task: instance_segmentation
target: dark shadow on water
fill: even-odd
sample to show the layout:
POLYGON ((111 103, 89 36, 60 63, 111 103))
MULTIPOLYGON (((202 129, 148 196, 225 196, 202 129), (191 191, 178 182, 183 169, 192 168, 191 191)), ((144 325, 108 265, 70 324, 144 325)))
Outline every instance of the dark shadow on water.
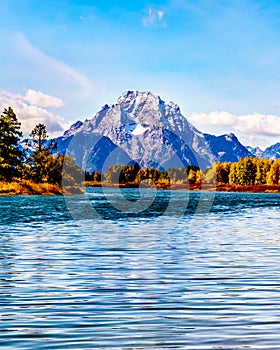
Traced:
MULTIPOLYGON (((111 189, 104 194, 102 187, 88 190, 86 195, 71 196, 72 208, 70 209, 77 212, 76 218, 81 216, 81 219, 93 219, 92 213, 84 205, 85 203, 89 204, 97 214, 97 217, 101 219, 115 220, 129 218, 148 218, 165 215, 168 207, 168 215, 172 216, 176 216, 181 208, 185 208, 185 215, 191 215, 197 213, 198 205, 202 214, 205 206, 205 214, 222 212, 226 213, 235 212, 249 208, 276 207, 280 207, 280 195, 271 193, 206 193, 197 192, 158 190, 150 190, 146 189, 144 198, 142 198, 138 189, 122 189, 120 193, 124 197, 115 196, 116 189, 111 189), (139 201, 143 201, 144 210, 133 212, 130 207, 130 202, 132 206, 139 201), (119 204, 122 203, 122 198, 127 203, 123 210, 119 208, 119 204), (172 201, 170 206, 171 197, 172 201)), ((63 196, 8 196, 6 197, 0 197, 0 224, 28 223, 33 222, 62 222, 73 220, 72 216, 63 196)))

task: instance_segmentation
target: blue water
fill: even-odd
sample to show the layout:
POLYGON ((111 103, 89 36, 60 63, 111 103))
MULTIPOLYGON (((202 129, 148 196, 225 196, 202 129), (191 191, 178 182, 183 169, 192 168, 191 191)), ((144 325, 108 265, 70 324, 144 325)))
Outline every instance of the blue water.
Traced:
POLYGON ((137 189, 115 190, 90 189, 87 195, 67 197, 38 197, 34 196, 0 197, 0 349, 152 349, 280 349, 280 198, 278 194, 222 193, 197 193, 143 190, 142 197, 137 189), (144 206, 137 207, 139 200, 144 206))

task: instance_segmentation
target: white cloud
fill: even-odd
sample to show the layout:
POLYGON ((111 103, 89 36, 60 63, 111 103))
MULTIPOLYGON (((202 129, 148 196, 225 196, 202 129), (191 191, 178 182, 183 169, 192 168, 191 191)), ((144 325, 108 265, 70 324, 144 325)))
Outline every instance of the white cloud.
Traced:
POLYGON ((166 26, 166 23, 162 21, 164 16, 165 12, 161 10, 155 10, 151 8, 149 8, 145 11, 147 12, 146 18, 145 16, 142 20, 142 24, 147 27, 150 26, 155 26, 159 24, 163 26, 166 26))
POLYGON ((42 107, 51 107, 58 108, 63 106, 64 104, 62 100, 56 97, 45 94, 43 92, 30 89, 28 89, 25 96, 24 97, 25 101, 26 101, 31 104, 34 105, 42 107))
POLYGON ((280 136, 280 116, 269 114, 264 114, 256 113, 236 116, 225 111, 215 111, 208 114, 202 113, 193 113, 189 119, 193 124, 201 126, 226 126, 230 128, 229 132, 230 131, 238 131, 244 134, 253 135, 280 136))
POLYGON ((16 34, 14 43, 18 52, 21 56, 21 61, 26 63, 30 70, 30 65, 32 65, 33 72, 38 76, 38 72, 40 72, 40 79, 46 82, 51 82, 53 86, 63 86, 67 85, 69 89, 75 90, 75 95, 79 94, 82 96, 91 96, 93 88, 91 82, 85 75, 69 66, 63 62, 48 55, 32 45, 22 34, 16 34))
POLYGON ((189 118, 191 122, 193 122, 197 125, 213 125, 226 126, 230 126, 234 125, 236 118, 235 116, 225 111, 214 111, 208 114, 204 113, 192 113, 190 118, 189 118))
POLYGON ((161 21, 164 15, 164 12, 160 10, 158 11, 157 12, 158 16, 158 20, 161 21))
POLYGON ((255 134, 272 136, 276 135, 280 135, 280 117, 275 115, 268 114, 268 115, 256 113, 249 115, 243 115, 238 117, 238 123, 235 127, 235 129, 240 131, 244 133, 250 133, 255 134))
POLYGON ((21 127, 23 134, 30 134, 35 125, 39 123, 42 123, 46 125, 48 133, 53 137, 56 136, 61 135, 62 131, 66 129, 66 124, 65 119, 61 116, 50 111, 45 108, 47 104, 49 107, 51 103, 53 108, 56 102, 57 107, 63 103, 60 99, 44 94, 39 91, 31 90, 30 88, 32 98, 26 98, 27 94, 25 95, 15 94, 5 91, 0 91, 0 106, 1 112, 7 107, 11 106, 17 116, 18 120, 22 123, 21 127), (42 106, 43 101, 46 105, 42 106), (48 97, 44 100, 44 96, 48 97), (39 96, 42 99, 38 99, 39 96), (30 103, 35 102, 37 103, 30 103))

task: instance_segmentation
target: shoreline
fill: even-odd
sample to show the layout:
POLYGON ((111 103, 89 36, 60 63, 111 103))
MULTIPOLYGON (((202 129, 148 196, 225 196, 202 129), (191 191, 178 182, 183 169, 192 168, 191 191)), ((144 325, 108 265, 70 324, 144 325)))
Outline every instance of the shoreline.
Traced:
MULTIPOLYGON (((46 183, 38 183, 28 180, 18 181, 8 182, 0 181, 0 196, 19 195, 58 195, 62 196, 64 195, 81 194, 85 192, 78 186, 68 186, 63 188, 58 185, 46 183)), ((221 192, 234 192, 263 193, 280 193, 280 185, 229 185, 217 184, 219 185, 211 184, 166 184, 159 183, 155 184, 141 184, 141 188, 164 190, 175 190, 198 191, 221 192)), ((114 183, 91 182, 87 181, 82 184, 87 188, 93 187, 124 188, 138 188, 140 184, 134 183, 126 183, 122 184, 114 183)))
MULTIPOLYGON (((208 184, 158 184, 160 183, 149 186, 146 184, 141 184, 141 188, 145 188, 165 190, 181 190, 198 191, 221 192, 240 192, 263 193, 280 193, 280 185, 242 185, 208 184)), ((123 183, 125 184, 112 183, 90 182, 88 181, 83 184, 87 187, 101 187, 124 188, 138 188, 140 184, 132 183, 123 183)))
POLYGON ((50 195, 59 196, 75 194, 79 194, 83 193, 80 188, 73 186, 68 186, 64 188, 56 184, 44 183, 37 183, 33 181, 29 180, 23 180, 19 181, 14 181, 10 182, 0 181, 0 196, 33 195, 50 195))

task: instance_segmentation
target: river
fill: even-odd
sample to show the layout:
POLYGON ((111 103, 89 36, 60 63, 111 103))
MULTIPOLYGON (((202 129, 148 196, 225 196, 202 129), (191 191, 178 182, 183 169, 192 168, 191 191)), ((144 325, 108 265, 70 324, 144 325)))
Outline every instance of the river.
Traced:
POLYGON ((271 193, 263 194, 243 193, 211 193, 179 191, 159 191, 144 189, 142 194, 136 189, 122 189, 88 189, 87 195, 65 197, 53 196, 30 196, 0 197, 0 349, 6 349, 147 349, 280 349, 280 195, 271 193))

